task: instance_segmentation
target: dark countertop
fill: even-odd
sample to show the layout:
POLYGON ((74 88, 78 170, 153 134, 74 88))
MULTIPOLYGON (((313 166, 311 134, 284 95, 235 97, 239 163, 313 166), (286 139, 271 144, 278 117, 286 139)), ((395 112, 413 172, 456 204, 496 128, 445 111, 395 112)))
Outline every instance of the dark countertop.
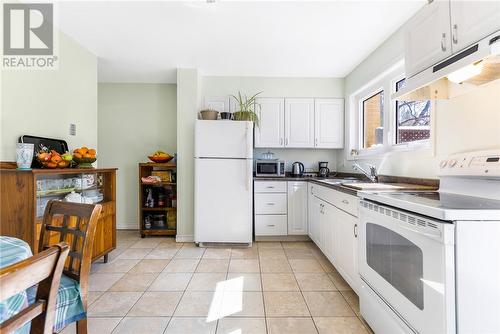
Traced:
MULTIPOLYGON (((301 181, 310 182, 339 191, 355 196, 357 196, 358 190, 343 186, 340 184, 330 184, 321 182, 321 180, 330 179, 335 179, 356 178, 357 181, 366 182, 370 182, 368 178, 362 174, 344 173, 332 173, 328 178, 320 178, 313 173, 299 177, 296 177, 287 172, 285 177, 258 177, 254 176, 254 181, 301 181)), ((414 178, 395 176, 391 176, 379 175, 379 183, 401 183, 434 187, 434 189, 439 189, 439 180, 432 179, 414 178)))
MULTIPOLYGON (((258 177, 254 176, 254 181, 297 181, 312 182, 319 185, 339 191, 346 193, 350 195, 357 196, 357 190, 345 187, 339 184, 338 185, 321 182, 321 180, 337 178, 343 178, 348 176, 340 176, 338 175, 334 177, 333 175, 329 177, 325 178, 320 178, 316 176, 306 176, 296 177, 288 175, 284 177, 258 177)), ((364 181, 365 179, 364 177, 360 176, 358 180, 364 181)), ((351 174, 349 177, 353 177, 351 174)))

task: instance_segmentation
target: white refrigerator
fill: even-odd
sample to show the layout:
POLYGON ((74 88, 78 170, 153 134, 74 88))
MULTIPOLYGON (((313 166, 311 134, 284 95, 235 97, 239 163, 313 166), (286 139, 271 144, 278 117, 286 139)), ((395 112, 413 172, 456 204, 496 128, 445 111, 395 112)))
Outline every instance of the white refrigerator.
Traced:
POLYGON ((253 166, 253 122, 245 121, 215 120, 197 120, 195 126, 194 165, 195 169, 194 204, 194 237, 196 243, 252 243, 253 166))

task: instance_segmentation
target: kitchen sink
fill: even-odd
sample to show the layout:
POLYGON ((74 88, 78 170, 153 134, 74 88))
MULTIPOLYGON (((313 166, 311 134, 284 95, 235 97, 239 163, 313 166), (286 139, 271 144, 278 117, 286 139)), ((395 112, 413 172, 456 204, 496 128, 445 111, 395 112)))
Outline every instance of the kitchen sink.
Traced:
POLYGON ((360 180, 353 178, 334 178, 330 179, 326 179, 318 180, 320 182, 333 185, 338 185, 343 184, 360 182, 360 180))

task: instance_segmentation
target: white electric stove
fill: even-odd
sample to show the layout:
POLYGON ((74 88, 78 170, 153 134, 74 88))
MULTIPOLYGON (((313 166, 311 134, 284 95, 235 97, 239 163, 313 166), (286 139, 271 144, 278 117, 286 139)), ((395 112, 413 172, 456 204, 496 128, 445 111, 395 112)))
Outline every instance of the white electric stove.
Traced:
POLYGON ((500 149, 453 155, 440 163, 440 190, 433 192, 400 192, 360 193, 359 273, 361 277, 360 306, 362 315, 376 333, 500 333, 500 238, 500 149))

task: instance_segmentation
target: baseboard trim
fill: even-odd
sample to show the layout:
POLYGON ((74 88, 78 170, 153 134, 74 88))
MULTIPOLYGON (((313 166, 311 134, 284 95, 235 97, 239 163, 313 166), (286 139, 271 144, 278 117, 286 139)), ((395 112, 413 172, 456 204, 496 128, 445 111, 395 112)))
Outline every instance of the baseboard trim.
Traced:
POLYGON ((176 242, 194 242, 194 235, 176 235, 176 242))
POLYGON ((257 236, 255 237, 255 241, 274 241, 272 242, 280 241, 287 242, 287 241, 291 242, 296 241, 311 241, 311 239, 306 235, 288 235, 284 236, 257 236))
POLYGON ((136 223, 120 223, 122 224, 117 224, 116 227, 117 230, 138 230, 139 228, 138 224, 136 223))

